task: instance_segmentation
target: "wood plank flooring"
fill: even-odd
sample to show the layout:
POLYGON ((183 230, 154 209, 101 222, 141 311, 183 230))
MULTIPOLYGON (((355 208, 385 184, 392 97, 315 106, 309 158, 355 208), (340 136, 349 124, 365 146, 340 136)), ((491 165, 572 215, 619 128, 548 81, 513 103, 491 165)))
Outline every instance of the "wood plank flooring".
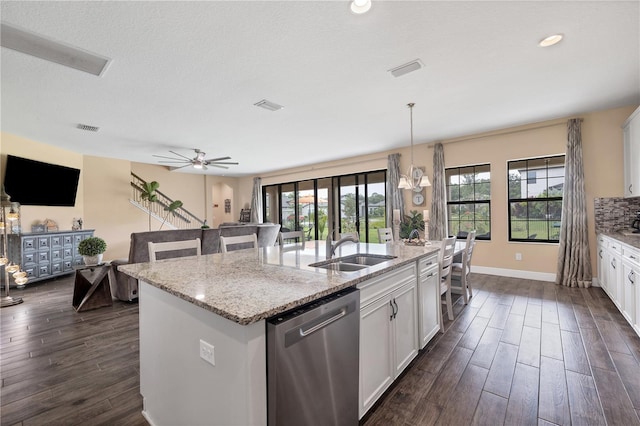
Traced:
MULTIPOLYGON (((361 422, 362 426, 381 425, 498 425, 502 424, 559 425, 640 425, 640 340, 600 288, 573 289, 536 281, 473 274, 474 296, 466 307, 459 298, 454 307, 455 320, 446 322, 445 334, 438 334, 361 422)), ((115 301, 113 306, 77 313, 72 309, 73 280, 72 276, 30 285, 24 290, 12 290, 12 295, 24 297, 24 304, 0 309, 0 424, 8 425, 147 425, 141 414, 142 400, 139 391, 138 328, 138 305, 115 301)))

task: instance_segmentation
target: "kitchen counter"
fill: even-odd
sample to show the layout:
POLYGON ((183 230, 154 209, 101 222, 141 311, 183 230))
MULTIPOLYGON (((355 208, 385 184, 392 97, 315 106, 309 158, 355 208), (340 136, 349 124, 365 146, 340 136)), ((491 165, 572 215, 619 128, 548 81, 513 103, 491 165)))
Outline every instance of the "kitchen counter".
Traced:
POLYGON ((326 257, 326 246, 324 241, 307 241, 304 250, 283 250, 278 246, 244 250, 195 257, 185 257, 148 263, 121 265, 118 270, 193 304, 242 325, 249 325, 345 288, 354 286, 361 282, 436 252, 440 248, 437 243, 427 247, 386 244, 347 243, 339 246, 334 258, 360 253, 397 256, 393 259, 361 270, 351 272, 335 271, 307 266, 313 263, 324 261, 326 257))
POLYGON ((606 236, 617 240, 620 242, 637 249, 640 249, 640 234, 636 234, 630 235, 628 233, 616 232, 598 232, 598 234, 606 236))
POLYGON ((346 243, 337 248, 336 258, 359 253, 397 256, 388 261, 354 272, 341 272, 307 266, 313 263, 326 261, 326 246, 324 241, 305 242, 305 250, 287 250, 278 246, 164 260, 151 263, 121 265, 118 270, 139 279, 140 392, 143 398, 143 416, 152 424, 267 425, 267 365, 266 318, 370 279, 382 278, 398 269, 411 267, 415 272, 419 258, 433 256, 440 248, 438 241, 429 247, 386 244, 346 243))

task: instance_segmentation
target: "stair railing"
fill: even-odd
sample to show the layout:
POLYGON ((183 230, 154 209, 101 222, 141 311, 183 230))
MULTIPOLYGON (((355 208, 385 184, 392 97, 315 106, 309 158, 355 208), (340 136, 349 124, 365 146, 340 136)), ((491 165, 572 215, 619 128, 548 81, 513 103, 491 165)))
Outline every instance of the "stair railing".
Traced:
POLYGON ((154 219, 164 223, 168 228, 181 229, 195 228, 203 225, 205 222, 187 210, 183 207, 178 208, 172 213, 166 211, 165 208, 175 201, 160 191, 156 189, 157 201, 150 203, 146 200, 142 200, 143 186, 147 182, 131 171, 132 202, 140 208, 150 213, 154 219))

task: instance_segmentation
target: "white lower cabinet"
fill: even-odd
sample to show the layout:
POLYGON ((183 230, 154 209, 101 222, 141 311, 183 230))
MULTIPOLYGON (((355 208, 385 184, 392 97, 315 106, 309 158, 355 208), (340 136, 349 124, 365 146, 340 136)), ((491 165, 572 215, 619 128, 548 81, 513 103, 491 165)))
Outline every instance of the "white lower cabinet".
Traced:
POLYGON ((608 236, 598 235, 598 278, 601 286, 636 332, 640 337, 640 292, 638 281, 640 274, 640 250, 608 236))
POLYGON ((359 414, 361 418, 414 358, 418 352, 417 289, 417 281, 416 264, 411 264, 364 282, 358 285, 361 293, 360 328, 360 359, 359 414))
POLYGON ((432 256, 418 261, 418 271, 419 275, 418 286, 418 292, 419 302, 418 307, 419 329, 419 343, 420 349, 423 349, 426 345, 440 330, 440 313, 441 305, 438 285, 439 273, 437 254, 432 256))

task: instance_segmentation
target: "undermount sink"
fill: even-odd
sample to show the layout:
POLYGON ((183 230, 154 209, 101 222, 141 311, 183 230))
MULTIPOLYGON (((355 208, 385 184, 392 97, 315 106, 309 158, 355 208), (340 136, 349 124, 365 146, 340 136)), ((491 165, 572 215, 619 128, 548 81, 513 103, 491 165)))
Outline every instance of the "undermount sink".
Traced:
POLYGON ((336 271, 344 271, 342 272, 357 271, 392 259, 396 256, 384 255, 360 254, 356 254, 321 262, 311 264, 308 266, 336 271))

